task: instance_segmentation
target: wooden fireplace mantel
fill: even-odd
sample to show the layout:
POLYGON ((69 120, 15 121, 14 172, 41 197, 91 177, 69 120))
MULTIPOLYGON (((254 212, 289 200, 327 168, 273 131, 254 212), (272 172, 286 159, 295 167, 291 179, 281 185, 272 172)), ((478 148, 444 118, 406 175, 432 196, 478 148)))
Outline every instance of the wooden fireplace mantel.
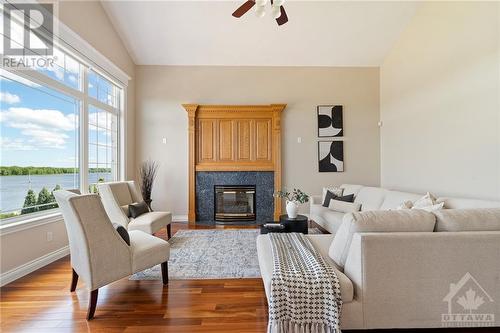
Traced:
MULTIPOLYGON (((281 114, 287 104, 253 105, 216 105, 182 104, 188 114, 189 168, 189 204, 188 221, 193 224, 196 220, 196 204, 195 200, 197 171, 274 171, 274 187, 276 192, 281 189, 281 114)), ((281 199, 274 198, 274 219, 278 220, 281 210, 281 199)))

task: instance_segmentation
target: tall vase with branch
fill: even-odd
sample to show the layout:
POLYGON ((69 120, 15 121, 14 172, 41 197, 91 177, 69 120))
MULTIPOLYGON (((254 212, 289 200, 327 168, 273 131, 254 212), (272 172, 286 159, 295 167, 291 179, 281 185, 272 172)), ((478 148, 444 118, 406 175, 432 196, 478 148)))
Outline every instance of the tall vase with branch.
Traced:
POLYGON ((299 205, 309 202, 309 195, 299 189, 295 189, 291 192, 285 191, 279 191, 273 195, 276 197, 282 198, 286 200, 286 206, 287 214, 290 219, 294 219, 297 218, 299 205))
POLYGON ((151 195, 154 181, 156 177, 159 166, 157 162, 151 160, 147 160, 142 163, 139 169, 140 183, 141 192, 144 200, 147 205, 151 210, 151 201, 152 203, 151 195))

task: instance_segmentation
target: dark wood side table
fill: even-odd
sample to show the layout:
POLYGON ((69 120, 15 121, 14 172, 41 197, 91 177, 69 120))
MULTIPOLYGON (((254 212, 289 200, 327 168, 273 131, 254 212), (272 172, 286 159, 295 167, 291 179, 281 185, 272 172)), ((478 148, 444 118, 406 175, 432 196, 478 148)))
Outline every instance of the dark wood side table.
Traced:
POLYGON ((298 215, 296 219, 291 219, 286 215, 281 215, 280 218, 280 223, 284 225, 285 227, 285 231, 288 232, 296 232, 306 234, 308 234, 308 217, 303 215, 298 215))
MULTIPOLYGON (((279 223, 285 227, 282 229, 267 228, 262 225, 260 227, 260 234, 266 234, 270 232, 275 232, 286 233, 297 232, 305 234, 308 234, 308 218, 303 215, 298 215, 296 219, 292 219, 288 218, 288 215, 281 215, 279 223)), ((277 223, 279 222, 274 222, 277 223)))

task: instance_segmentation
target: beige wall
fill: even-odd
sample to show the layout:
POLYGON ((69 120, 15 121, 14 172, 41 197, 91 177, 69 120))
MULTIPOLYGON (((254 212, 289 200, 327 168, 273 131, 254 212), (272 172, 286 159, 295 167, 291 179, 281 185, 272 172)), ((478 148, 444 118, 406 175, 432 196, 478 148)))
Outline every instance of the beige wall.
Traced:
MULTIPOLYGON (((128 95, 127 143, 126 141, 128 173, 127 178, 135 176, 135 127, 134 99, 135 93, 135 66, 118 35, 115 31, 99 2, 92 1, 76 2, 59 2, 59 19, 101 53, 129 75, 133 79, 129 82, 128 95)), ((0 272, 4 273, 15 268, 65 247, 68 243, 64 224, 62 220, 37 227, 20 231, 13 233, 0 235, 1 254, 0 261, 0 272), (47 241, 47 232, 52 232, 53 237, 52 241, 47 241)))
POLYGON ((176 216, 187 215, 187 169, 188 165, 187 134, 187 116, 180 104, 190 102, 202 104, 255 104, 288 103, 283 115, 283 154, 284 186, 299 187, 312 194, 319 194, 323 185, 351 182, 379 186, 379 129, 377 125, 379 118, 379 70, 375 68, 228 67, 200 67, 138 66, 136 70, 136 130, 137 164, 148 158, 158 161, 161 165, 157 182, 153 191, 153 206, 159 209, 169 209, 176 216), (316 104, 344 104, 345 152, 345 173, 319 173, 317 163, 317 129, 316 104), (167 144, 162 144, 162 137, 167 138, 167 144), (298 137, 302 137, 302 144, 297 142, 298 137))
POLYGON ((383 186, 420 192, 433 191, 440 194, 500 200, 500 158, 499 59, 498 3, 451 2, 447 3, 429 2, 422 5, 386 59, 381 69, 381 117, 383 124, 381 131, 381 181, 383 186))

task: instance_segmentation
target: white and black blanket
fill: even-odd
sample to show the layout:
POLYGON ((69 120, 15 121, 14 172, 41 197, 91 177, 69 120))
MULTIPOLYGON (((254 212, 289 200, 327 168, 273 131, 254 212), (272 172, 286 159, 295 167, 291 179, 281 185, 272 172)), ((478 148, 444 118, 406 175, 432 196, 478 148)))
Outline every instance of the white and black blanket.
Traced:
POLYGON ((268 333, 340 333, 340 318, 342 304, 339 281, 333 267, 327 264, 320 254, 315 250, 309 241, 303 234, 295 233, 269 233, 274 261, 274 267, 272 277, 269 304, 269 316, 268 333))

